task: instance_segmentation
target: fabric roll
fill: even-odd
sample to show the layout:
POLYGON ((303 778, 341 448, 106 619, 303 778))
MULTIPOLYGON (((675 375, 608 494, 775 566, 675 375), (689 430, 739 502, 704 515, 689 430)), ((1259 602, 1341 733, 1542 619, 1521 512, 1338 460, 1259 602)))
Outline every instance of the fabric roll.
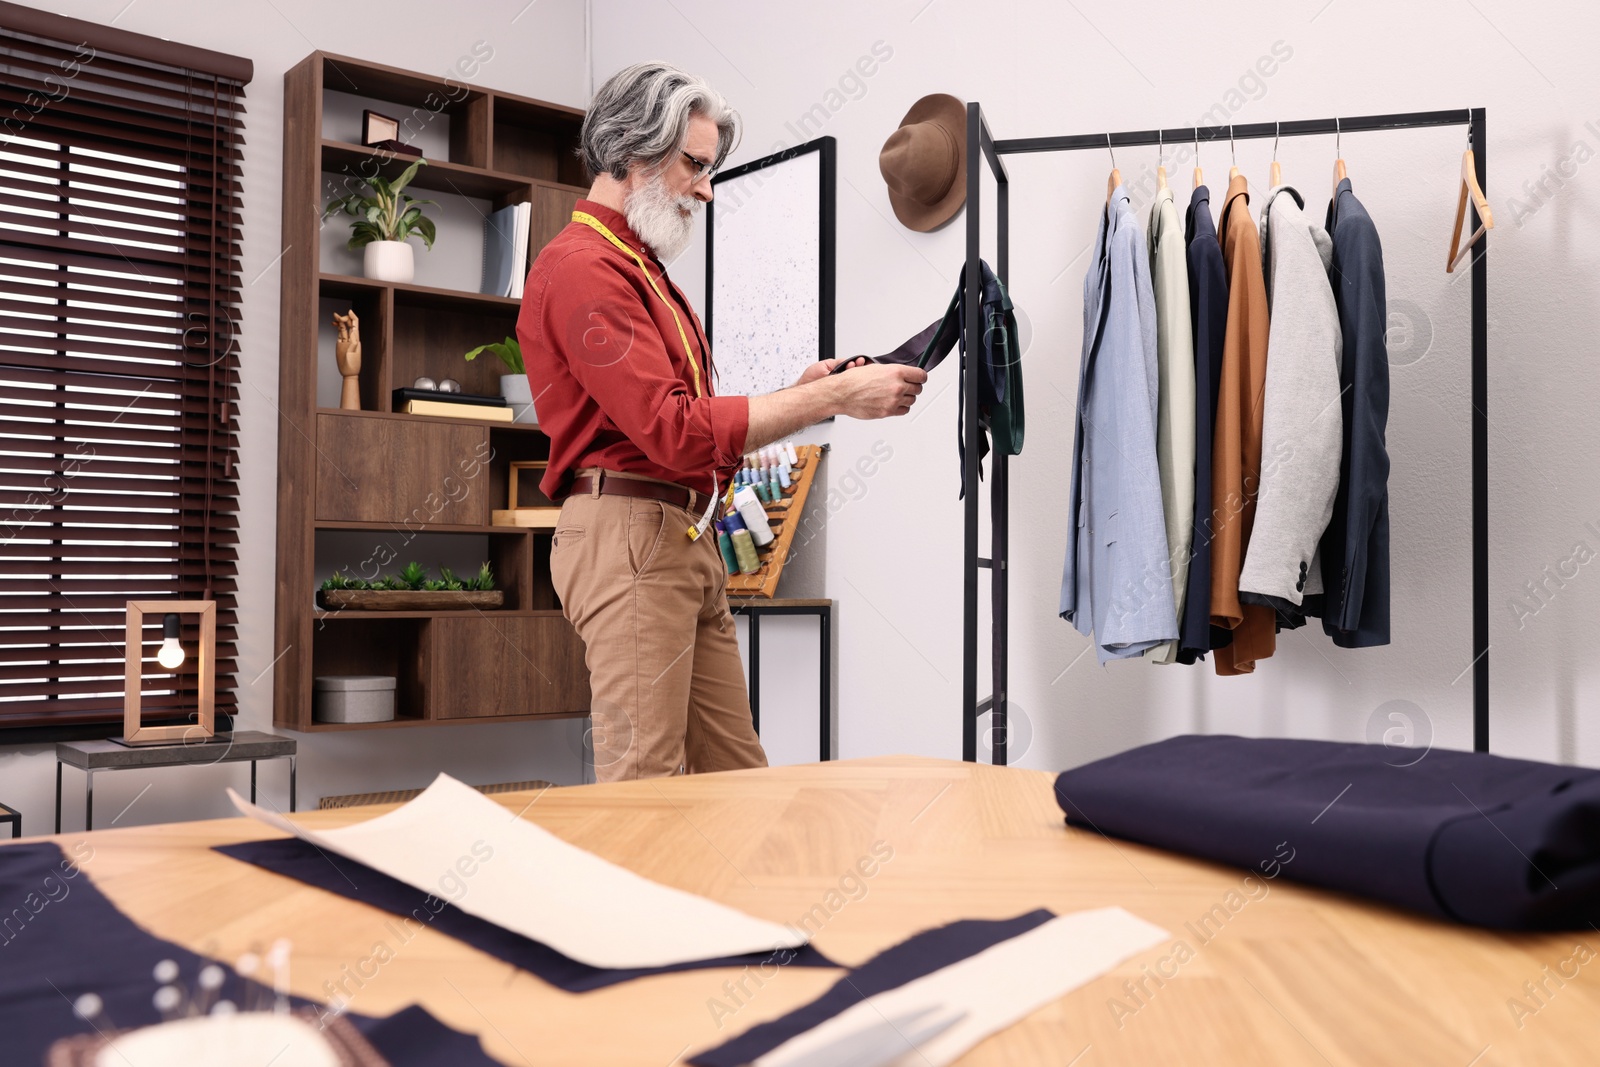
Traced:
POLYGON ((1106 834, 1247 869, 1263 879, 1283 877, 1470 924, 1507 929, 1586 929, 1600 921, 1600 770, 1505 758, 1485 753, 1397 748, 1384 745, 1210 735, 1181 736, 1131 750, 1063 773, 1055 781, 1055 796, 1068 821, 1106 834))

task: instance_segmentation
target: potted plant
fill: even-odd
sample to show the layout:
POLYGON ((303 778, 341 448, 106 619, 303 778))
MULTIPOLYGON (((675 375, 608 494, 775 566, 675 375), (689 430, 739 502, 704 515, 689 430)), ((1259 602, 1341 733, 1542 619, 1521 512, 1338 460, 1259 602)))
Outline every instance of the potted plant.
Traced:
POLYGON ((347 247, 353 250, 364 248, 363 270, 366 277, 385 281, 410 282, 414 275, 413 249, 406 240, 414 234, 422 237, 428 249, 432 248, 436 234, 434 223, 424 216, 420 205, 436 203, 430 200, 416 200, 402 192, 427 160, 419 158, 391 182, 380 177, 361 178, 371 193, 353 192, 330 201, 322 218, 342 211, 356 218, 347 247))
POLYGON ((439 579, 430 579, 425 568, 414 560, 397 574, 371 580, 351 577, 339 570, 321 584, 318 597, 319 606, 326 610, 356 609, 367 610, 446 610, 500 608, 504 602, 504 592, 494 588, 494 578, 490 563, 484 562, 475 577, 459 578, 447 568, 441 566, 439 579))
POLYGON ((498 357, 510 373, 500 376, 500 394, 513 409, 514 422, 537 426, 537 418, 534 410, 531 386, 527 376, 519 343, 514 336, 507 336, 504 341, 481 345, 465 354, 465 359, 471 361, 486 351, 498 357))

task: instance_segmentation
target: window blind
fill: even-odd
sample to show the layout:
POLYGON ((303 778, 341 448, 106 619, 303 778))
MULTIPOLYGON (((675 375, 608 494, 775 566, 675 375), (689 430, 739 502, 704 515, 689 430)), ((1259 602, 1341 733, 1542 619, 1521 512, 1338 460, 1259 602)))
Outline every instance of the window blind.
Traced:
MULTIPOLYGON (((0 529, 0 741, 6 728, 100 723, 121 719, 123 701, 125 604, 130 599, 214 599, 217 604, 217 712, 234 711, 237 541, 236 439, 239 359, 240 188, 244 88, 251 76, 250 61, 0 2, 0 529)), ((144 709, 148 718, 177 717, 195 707, 194 656, 174 673, 155 664, 161 616, 146 618, 144 709)), ((184 642, 195 639, 185 616, 184 642)))

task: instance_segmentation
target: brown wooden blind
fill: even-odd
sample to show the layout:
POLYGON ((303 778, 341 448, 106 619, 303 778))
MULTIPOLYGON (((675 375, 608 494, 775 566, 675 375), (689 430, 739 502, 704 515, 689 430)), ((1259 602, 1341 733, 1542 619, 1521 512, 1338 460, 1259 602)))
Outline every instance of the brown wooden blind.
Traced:
MULTIPOLYGON (((129 599, 213 599, 218 603, 217 711, 234 711, 237 534, 236 449, 240 289, 240 159, 248 61, 0 2, 0 545, 0 727, 85 724, 119 719, 123 702, 125 604, 129 599)), ((155 664, 161 618, 146 617, 146 711, 176 715, 194 706, 193 662, 173 674, 155 664)))

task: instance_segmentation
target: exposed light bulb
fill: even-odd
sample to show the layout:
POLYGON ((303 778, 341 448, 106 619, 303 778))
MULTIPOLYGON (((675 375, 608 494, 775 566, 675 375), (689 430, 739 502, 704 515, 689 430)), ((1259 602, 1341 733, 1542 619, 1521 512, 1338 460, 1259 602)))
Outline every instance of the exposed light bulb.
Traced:
POLYGON ((163 668, 174 669, 182 665, 186 658, 186 653, 175 638, 166 638, 157 652, 157 661, 163 668))
POLYGON ((180 620, 177 614, 170 613, 165 615, 163 622, 164 639, 157 653, 157 662, 164 668, 175 669, 183 664, 187 656, 179 641, 180 620))

